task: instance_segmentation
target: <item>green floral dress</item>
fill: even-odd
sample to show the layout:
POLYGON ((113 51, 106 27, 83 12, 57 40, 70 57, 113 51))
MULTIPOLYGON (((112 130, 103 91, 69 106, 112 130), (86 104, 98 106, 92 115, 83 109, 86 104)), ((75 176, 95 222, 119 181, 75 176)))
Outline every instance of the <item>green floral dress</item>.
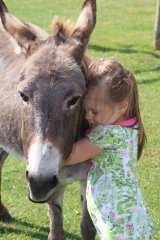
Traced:
POLYGON ((135 176, 137 161, 138 131, 137 129, 113 125, 107 126, 100 126, 92 130, 89 136, 88 136, 91 141, 99 147, 106 151, 102 154, 94 157, 92 166, 88 173, 87 184, 87 194, 86 192, 88 210, 101 240, 150 240, 153 233, 153 224, 147 213, 145 204, 135 176))

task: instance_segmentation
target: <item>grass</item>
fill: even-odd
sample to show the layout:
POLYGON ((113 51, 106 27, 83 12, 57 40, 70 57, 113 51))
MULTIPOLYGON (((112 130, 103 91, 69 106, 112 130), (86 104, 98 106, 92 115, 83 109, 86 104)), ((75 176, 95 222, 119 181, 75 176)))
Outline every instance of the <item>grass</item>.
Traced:
MULTIPOLYGON (((97 0, 98 9, 97 24, 89 45, 88 53, 93 58, 106 57, 119 59, 122 63, 134 73, 138 82, 142 115, 148 139, 144 153, 138 165, 137 174, 143 195, 145 199, 148 211, 156 226, 156 231, 153 240, 160 240, 160 192, 159 188, 160 184, 160 131, 159 127, 160 115, 159 107, 160 97, 160 52, 155 50, 153 47, 154 23, 155 19, 156 1, 150 0, 127 0, 121 0, 117 1, 113 0, 97 0)), ((4 167, 3 172, 3 200, 15 220, 12 224, 8 224, 0 223, 0 240, 32 240, 30 239, 40 240, 46 239, 49 231, 49 220, 47 214, 47 205, 34 204, 28 201, 26 182, 24 175, 25 169, 24 163, 18 161, 14 158, 10 157, 4 167)), ((56 15, 63 17, 69 18, 73 21, 75 21, 83 0, 48 0, 44 1, 40 0, 17 0, 16 3, 12 0, 6 0, 7 5, 13 14, 19 18, 37 24, 47 31, 51 32, 51 25, 52 17, 56 15)), ((66 232, 67 240, 76 240, 80 239, 79 222, 80 224, 81 214, 79 194, 79 184, 76 183, 68 187, 65 195, 64 206, 64 227, 66 232)))

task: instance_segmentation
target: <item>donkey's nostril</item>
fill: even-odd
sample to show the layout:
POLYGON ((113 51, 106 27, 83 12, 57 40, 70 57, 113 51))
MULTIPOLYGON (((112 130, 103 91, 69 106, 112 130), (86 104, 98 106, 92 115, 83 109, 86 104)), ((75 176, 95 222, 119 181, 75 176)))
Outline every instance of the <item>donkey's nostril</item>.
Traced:
POLYGON ((26 177, 28 181, 29 176, 29 172, 30 171, 26 170, 26 177))
POLYGON ((55 175, 52 180, 51 184, 51 188, 53 188, 57 185, 58 181, 58 180, 56 176, 57 175, 55 175))

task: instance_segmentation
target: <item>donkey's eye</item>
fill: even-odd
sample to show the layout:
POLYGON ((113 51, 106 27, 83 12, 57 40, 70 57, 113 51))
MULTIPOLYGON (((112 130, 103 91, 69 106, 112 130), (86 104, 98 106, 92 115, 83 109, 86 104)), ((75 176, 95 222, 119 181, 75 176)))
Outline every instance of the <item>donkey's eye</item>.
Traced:
POLYGON ((80 101, 81 97, 79 96, 75 96, 77 97, 74 97, 67 102, 67 109, 73 109, 80 101))
POLYGON ((21 97, 25 103, 28 103, 29 101, 28 95, 27 97, 24 93, 20 92, 19 92, 21 97))

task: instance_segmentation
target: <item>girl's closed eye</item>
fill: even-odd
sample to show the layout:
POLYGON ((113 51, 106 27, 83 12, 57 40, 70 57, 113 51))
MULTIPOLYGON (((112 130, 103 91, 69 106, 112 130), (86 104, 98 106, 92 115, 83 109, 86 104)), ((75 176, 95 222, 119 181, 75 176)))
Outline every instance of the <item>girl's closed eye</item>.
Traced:
POLYGON ((98 111, 91 110, 93 111, 90 112, 94 115, 97 115, 98 113, 98 111))
POLYGON ((90 114, 95 115, 99 112, 98 111, 90 108, 88 108, 87 110, 86 108, 86 113, 90 114))

